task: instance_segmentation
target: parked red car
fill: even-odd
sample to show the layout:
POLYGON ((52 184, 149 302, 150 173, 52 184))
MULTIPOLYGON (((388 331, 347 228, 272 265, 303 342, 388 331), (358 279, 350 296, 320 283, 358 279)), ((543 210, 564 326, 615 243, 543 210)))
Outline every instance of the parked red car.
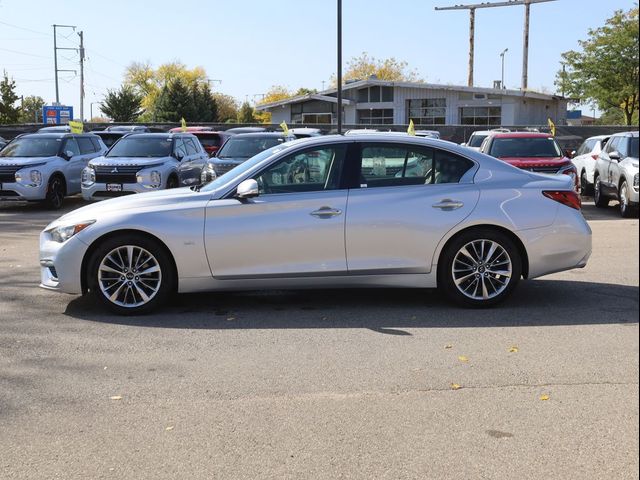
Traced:
POLYGON ((214 156, 216 153, 229 137, 234 135, 223 131, 193 131, 192 134, 197 137, 205 150, 210 156, 214 156))
POLYGON ((561 148, 553 136, 546 133, 520 132, 511 132, 509 133, 496 133, 487 137, 482 144, 480 151, 484 153, 500 159, 516 167, 538 173, 555 174, 566 174, 573 178, 576 191, 579 191, 579 178, 575 167, 568 156, 561 148))

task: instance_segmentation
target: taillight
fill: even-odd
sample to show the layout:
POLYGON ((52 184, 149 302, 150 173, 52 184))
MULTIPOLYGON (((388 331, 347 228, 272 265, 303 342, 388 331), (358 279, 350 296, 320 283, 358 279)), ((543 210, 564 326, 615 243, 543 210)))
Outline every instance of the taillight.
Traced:
POLYGON ((593 160, 597 160, 599 156, 598 154, 592 154, 591 156, 593 160))
POLYGON ((574 209, 579 210, 581 209, 581 199, 579 195, 574 191, 544 191, 542 192, 544 196, 560 203, 574 209))
POLYGON ((561 168, 557 173, 562 174, 568 175, 573 179, 574 188, 578 193, 580 185, 580 179, 578 175, 576 167, 572 164, 561 168))

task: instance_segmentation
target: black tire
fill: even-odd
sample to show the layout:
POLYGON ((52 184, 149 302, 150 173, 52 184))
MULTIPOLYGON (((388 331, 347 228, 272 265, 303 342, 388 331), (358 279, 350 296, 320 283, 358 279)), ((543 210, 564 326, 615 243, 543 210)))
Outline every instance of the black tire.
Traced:
POLYGON ((625 179, 620 183, 619 194, 619 209, 620 213, 623 218, 631 218, 637 216, 638 210, 629 204, 628 191, 628 185, 625 179))
POLYGON ((586 175, 586 171, 582 171, 581 176, 580 182, 581 190, 581 194, 583 197, 586 196, 593 196, 593 192, 594 188, 592 184, 589 183, 586 175))
POLYGON ((178 178, 174 175, 168 176, 166 188, 169 189, 176 188, 179 186, 178 183, 178 178))
MULTIPOLYGON (((148 313, 159 308, 175 293, 177 284, 177 277, 172 259, 165 247, 155 240, 140 234, 130 233, 123 234, 109 238, 98 246, 89 259, 86 274, 90 292, 96 296, 109 310, 120 315, 136 315, 148 313), (127 302, 127 298, 135 300, 134 288, 140 291, 145 283, 138 284, 139 277, 134 275, 142 275, 143 272, 135 268, 123 273, 119 281, 116 274, 112 280, 105 278, 99 279, 101 264, 112 266, 106 258, 119 248, 126 248, 128 245, 146 252, 154 257, 155 263, 141 263, 139 267, 147 269, 149 265, 159 267, 159 280, 150 289, 143 289, 150 298, 145 303, 137 305, 130 301, 131 305, 122 305, 127 302), (124 295, 124 302, 117 303, 107 298, 107 293, 114 293, 119 285, 131 289, 127 292, 123 291, 120 295, 124 295), (112 282, 113 288, 105 286, 112 282), (155 289, 151 296, 150 291, 155 289), (124 277, 125 274, 132 277, 124 277)), ((121 258, 123 265, 127 265, 127 256, 121 258)), ((156 282, 155 280, 143 278, 143 281, 156 282)), ((135 250, 132 258, 136 259, 135 250)), ((142 299, 139 294, 138 298, 142 299)))
MULTIPOLYGON (((520 280, 522 273, 522 260, 519 250, 511 239, 505 234, 499 231, 488 228, 476 228, 464 232, 456 237, 446 245, 445 250, 441 253, 438 265, 438 287, 450 300, 464 307, 479 308, 493 306, 503 301, 513 292, 520 280), (462 282, 460 289, 456 284, 454 277, 454 262, 458 265, 457 258, 468 258, 466 257, 458 257, 462 248, 467 247, 474 242, 483 242, 489 241, 499 245, 508 256, 511 264, 510 276, 502 275, 497 275, 492 271, 485 272, 484 267, 476 268, 469 274, 471 283, 477 282, 482 285, 486 283, 488 291, 493 285, 501 284, 501 288, 494 291, 495 295, 485 299, 472 298, 461 291, 464 286, 462 282)), ((496 265, 499 261, 496 252, 493 257, 489 258, 491 265, 496 265)))
POLYGON ((600 178, 599 176, 596 176, 594 180, 594 203, 597 208, 604 208, 608 207, 610 201, 607 197, 602 194, 602 188, 600 178))
POLYGON ((64 202, 65 190, 65 179, 59 175, 55 175, 50 178, 47 188, 45 199, 43 203, 46 208, 52 210, 58 210, 62 208, 64 202))

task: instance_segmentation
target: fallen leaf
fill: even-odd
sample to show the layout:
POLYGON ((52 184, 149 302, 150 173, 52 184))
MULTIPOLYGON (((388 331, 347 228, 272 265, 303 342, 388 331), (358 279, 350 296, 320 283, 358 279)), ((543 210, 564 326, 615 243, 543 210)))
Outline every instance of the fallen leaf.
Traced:
POLYGON ((450 349, 454 347, 452 346, 454 345, 448 344, 443 348, 448 349, 450 349))
POLYGON ((517 346, 512 346, 509 348, 509 352, 512 353, 517 353, 519 350, 517 346))
POLYGON ((174 429, 174 426, 168 426, 164 429, 167 431, 170 431, 174 429))
POLYGON ((461 362, 465 362, 465 363, 469 361, 468 357, 464 356, 458 356, 458 360, 461 362))
POLYGON ((462 388, 462 386, 456 383, 452 383, 450 386, 451 389, 453 390, 457 390, 462 388))
POLYGON ((544 401, 546 401, 550 399, 549 395, 548 394, 544 394, 539 397, 539 400, 544 401))
POLYGON ((121 400, 122 398, 122 396, 118 395, 114 396, 109 396, 110 400, 121 400))

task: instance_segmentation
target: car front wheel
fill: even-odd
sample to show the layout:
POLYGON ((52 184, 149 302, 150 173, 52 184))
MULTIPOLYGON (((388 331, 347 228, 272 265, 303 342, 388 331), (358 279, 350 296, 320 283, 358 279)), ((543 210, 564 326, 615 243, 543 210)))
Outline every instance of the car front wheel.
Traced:
POLYGON ((602 191, 602 187, 599 175, 598 177, 595 178, 594 189, 594 202, 596 207, 601 208, 606 208, 609 204, 609 199, 603 195, 602 191))
POLYGON ((511 239, 503 233, 489 229, 475 229, 464 233, 452 241, 446 248, 441 257, 439 268, 439 286, 450 299, 459 304, 470 307, 485 307, 495 305, 506 299, 518 284, 522 271, 522 261, 519 251, 511 239))
POLYGON ((102 243, 93 254, 88 265, 88 275, 90 291, 96 295, 110 310, 118 314, 127 315, 147 313, 161 306, 175 289, 176 279, 172 262, 167 250, 156 241, 141 235, 131 234, 124 234, 109 239, 102 243))

